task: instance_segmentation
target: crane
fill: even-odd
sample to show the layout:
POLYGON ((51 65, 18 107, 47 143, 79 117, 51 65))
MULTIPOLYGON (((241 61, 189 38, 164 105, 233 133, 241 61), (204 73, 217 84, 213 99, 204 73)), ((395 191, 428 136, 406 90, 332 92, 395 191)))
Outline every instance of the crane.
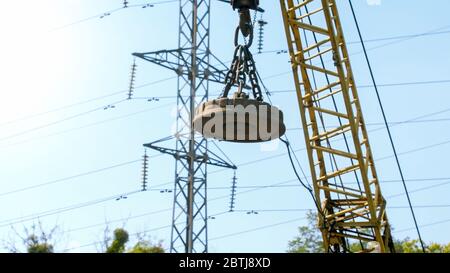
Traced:
POLYGON ((323 212, 319 214, 319 226, 322 233, 325 249, 331 252, 347 251, 347 239, 354 239, 371 243, 375 242, 374 248, 380 252, 395 252, 389 223, 386 212, 386 202, 382 195, 357 90, 337 6, 335 0, 307 0, 296 3, 292 0, 280 0, 280 4, 288 45, 307 152, 316 200, 321 204, 323 212), (343 181, 344 177, 354 176, 359 183, 355 185, 346 185, 343 181), (339 126, 331 128, 323 124, 331 118, 338 119, 339 126), (342 146, 334 145, 333 140, 339 137, 344 138, 346 145, 342 146), (302 37, 302 33, 314 38, 310 44, 302 37), (313 16, 323 24, 313 24, 313 16), (342 163, 338 168, 336 163, 338 159, 342 163), (327 155, 331 160, 326 160, 327 155))
MULTIPOLYGON (((317 225, 321 232, 325 251, 333 253, 349 252, 350 242, 360 241, 362 252, 395 252, 390 226, 386 211, 386 202, 382 194, 362 110, 345 40, 336 0, 279 0, 290 60, 311 175, 313 198, 318 211, 318 221, 317 225)), ((193 126, 205 136, 233 142, 259 142, 279 138, 286 132, 281 110, 264 102, 255 71, 253 58, 249 50, 253 37, 253 27, 249 10, 262 10, 259 6, 259 0, 231 0, 231 6, 239 11, 240 22, 235 35, 236 52, 226 82, 226 86, 220 98, 203 104, 198 108, 193 126), (249 39, 246 45, 238 45, 238 33, 249 39), (226 121, 216 120, 215 126, 205 126, 223 113, 226 121), (264 138, 260 131, 262 124, 271 131, 264 138), (237 86, 238 90, 232 98, 228 98, 228 93, 233 86, 237 86), (245 93, 245 89, 252 89, 254 100, 245 93), (229 121, 230 117, 243 116, 240 120, 229 121), (246 85, 246 80, 250 78, 250 86, 246 85), (214 127, 208 134, 205 129, 214 127), (256 113, 253 120, 251 117, 252 111, 256 113), (233 129, 225 128, 230 125, 234 125, 233 129), (253 131, 258 131, 251 139, 253 131), (252 106, 251 112, 247 107, 252 106)))

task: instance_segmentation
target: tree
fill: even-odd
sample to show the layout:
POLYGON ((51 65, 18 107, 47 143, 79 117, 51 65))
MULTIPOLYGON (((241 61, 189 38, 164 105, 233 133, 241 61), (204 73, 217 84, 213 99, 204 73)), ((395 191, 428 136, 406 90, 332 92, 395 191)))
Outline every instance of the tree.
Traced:
POLYGON ((58 228, 57 225, 49 231, 46 231, 39 220, 38 223, 32 225, 30 229, 26 227, 23 228, 23 234, 21 234, 14 229, 12 229, 16 237, 20 238, 22 246, 17 247, 15 238, 11 238, 9 242, 5 246, 10 252, 15 253, 23 252, 32 253, 53 253, 55 243, 54 236, 58 228))
POLYGON ((321 235, 318 231, 315 225, 315 219, 317 218, 316 214, 311 211, 307 212, 307 216, 308 226, 302 226, 298 228, 300 234, 294 238, 289 244, 288 252, 293 253, 319 253, 324 251, 323 243, 321 239, 321 235))
POLYGON ((128 253, 163 253, 165 252, 164 249, 160 243, 156 245, 151 245, 153 244, 149 241, 138 241, 130 250, 129 248, 128 253))
MULTIPOLYGON (((322 237, 318 229, 315 224, 317 218, 317 214, 310 211, 307 214, 307 225, 298 228, 300 234, 288 243, 288 252, 293 253, 319 253, 324 252, 322 237)), ((394 245, 397 253, 423 253, 419 240, 415 239, 406 238, 402 240, 394 240, 394 245)), ((446 245, 445 244, 431 243, 426 246, 426 253, 450 253, 450 243, 446 245)), ((349 251, 353 253, 358 252, 367 247, 366 243, 353 242, 349 244, 349 251)))
MULTIPOLYGON (((3 240, 3 247, 10 252, 15 253, 27 252, 28 253, 55 253, 54 245, 62 240, 58 235, 59 240, 55 239, 55 234, 62 235, 62 233, 56 231, 59 229, 57 225, 49 231, 45 230, 40 220, 37 224, 33 224, 30 228, 23 226, 23 232, 18 232, 13 226, 9 240, 3 240), (20 241, 16 240, 20 237, 20 241)), ((118 228, 113 231, 111 237, 109 227, 107 226, 104 231, 104 238, 101 244, 102 248, 97 251, 99 252, 112 253, 164 253, 165 251, 162 245, 162 241, 154 245, 149 238, 143 234, 137 234, 137 239, 132 247, 127 247, 130 241, 130 234, 123 228, 118 228)))
MULTIPOLYGON (((423 251, 421 247, 420 242, 418 239, 412 240, 408 238, 405 239, 400 241, 395 241, 395 245, 397 252, 402 253, 423 253, 423 251)), ((427 253, 450 253, 450 243, 446 245, 445 244, 431 243, 425 246, 425 248, 427 253)))
POLYGON ((138 239, 136 243, 133 247, 127 249, 126 245, 129 241, 129 235, 127 231, 123 228, 119 228, 114 230, 112 243, 106 248, 106 253, 163 253, 165 252, 161 242, 156 245, 153 245, 150 240, 145 239, 142 235, 137 235, 138 239))
POLYGON ((129 235, 127 231, 121 228, 117 228, 119 229, 114 230, 114 235, 113 240, 110 246, 106 248, 106 253, 123 253, 125 250, 125 246, 126 244, 129 240, 129 235))
POLYGON ((28 237, 26 242, 27 250, 28 253, 53 253, 54 251, 53 245, 48 243, 43 237, 39 237, 33 234, 28 237))

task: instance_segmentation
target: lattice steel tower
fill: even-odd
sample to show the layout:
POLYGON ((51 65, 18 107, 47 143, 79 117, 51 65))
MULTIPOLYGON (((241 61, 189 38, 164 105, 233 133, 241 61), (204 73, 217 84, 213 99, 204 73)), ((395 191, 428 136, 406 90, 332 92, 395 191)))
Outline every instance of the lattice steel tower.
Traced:
POLYGON ((223 83, 227 67, 212 54, 209 48, 210 32, 210 0, 180 0, 179 17, 179 43, 177 49, 143 53, 134 53, 133 55, 176 72, 178 76, 177 101, 178 108, 177 119, 177 132, 175 136, 143 145, 147 147, 174 156, 175 160, 175 177, 174 200, 171 241, 171 252, 182 252, 191 253, 208 251, 207 232, 207 165, 211 165, 233 169, 237 168, 208 149, 208 142, 204 138, 195 135, 192 125, 195 108, 201 103, 208 100, 209 81, 223 83), (176 148, 172 149, 159 146, 162 142, 172 139, 176 140, 176 148), (220 64, 220 69, 209 64, 211 59, 220 64))

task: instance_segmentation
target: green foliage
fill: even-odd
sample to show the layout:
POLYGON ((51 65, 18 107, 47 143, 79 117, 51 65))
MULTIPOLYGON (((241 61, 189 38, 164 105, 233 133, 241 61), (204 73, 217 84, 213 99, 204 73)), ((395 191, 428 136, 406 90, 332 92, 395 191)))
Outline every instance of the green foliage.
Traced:
POLYGON ((31 234, 26 238, 26 242, 25 242, 28 254, 29 253, 52 253, 54 252, 52 244, 48 243, 46 239, 39 238, 39 237, 33 234, 31 234))
MULTIPOLYGON (((56 226, 49 231, 45 231, 40 221, 37 225, 33 224, 30 228, 24 227, 23 235, 12 228, 15 236, 10 238, 10 241, 5 241, 4 247, 10 252, 16 253, 20 252, 35 253, 54 253, 54 246, 58 241, 53 238, 58 227, 56 226), (17 238, 20 238, 20 247, 16 246, 17 242, 17 238)), ((156 244, 152 244, 150 240, 146 239, 145 236, 138 234, 136 242, 133 247, 129 248, 127 246, 130 240, 129 232, 122 228, 118 228, 114 230, 112 239, 108 236, 109 230, 107 227, 105 230, 105 237, 103 243, 103 248, 106 253, 164 253, 165 251, 162 245, 162 241, 156 244)))
POLYGON ((161 243, 154 245, 151 242, 140 237, 138 238, 138 242, 131 248, 127 250, 126 245, 129 241, 129 235, 127 231, 123 229, 119 228, 119 229, 114 230, 114 234, 112 243, 106 248, 106 253, 164 253, 164 249, 161 243))
POLYGON ((315 223, 316 218, 316 214, 311 211, 307 212, 308 226, 303 226, 299 227, 299 235, 289 242, 288 247, 288 253, 324 253, 323 243, 321 238, 321 234, 319 233, 315 223))
POLYGON ((161 244, 156 245, 152 245, 151 242, 147 241, 138 241, 132 248, 128 250, 128 253, 163 253, 165 252, 164 249, 161 244))
MULTIPOLYGON (((395 244, 396 251, 399 253, 423 253, 420 243, 418 239, 412 240, 408 238, 405 239, 396 241, 395 244)), ((450 253, 450 243, 446 245, 445 244, 431 243, 425 246, 426 253, 450 253)))
POLYGON ((9 241, 4 241, 5 245, 3 246, 10 251, 8 252, 17 253, 23 252, 30 253, 53 253, 55 241, 53 237, 57 230, 57 226, 49 230, 45 229, 40 221, 37 223, 33 223, 29 228, 24 226, 22 232, 18 232, 13 226, 12 230, 15 236, 11 237, 9 241), (20 246, 16 246, 17 239, 20 239, 20 246))
MULTIPOLYGON (((322 237, 315 223, 318 215, 310 211, 307 215, 308 222, 306 226, 302 226, 298 228, 300 234, 288 243, 288 253, 320 253, 324 252, 322 237)), ((395 248, 397 253, 423 253, 419 240, 415 239, 406 238, 402 240, 395 240, 394 242, 395 248)), ((445 244, 431 243, 426 246, 426 253, 450 253, 450 243, 446 245, 445 244)), ((359 242, 352 242, 348 247, 350 252, 355 253, 367 248, 367 243, 360 244, 359 242)), ((360 231, 364 233, 368 231, 360 231)))
POLYGON ((127 231, 119 228, 119 229, 114 230, 114 235, 113 240, 110 246, 107 247, 106 253, 123 253, 125 250, 125 246, 126 244, 129 240, 129 235, 127 231))

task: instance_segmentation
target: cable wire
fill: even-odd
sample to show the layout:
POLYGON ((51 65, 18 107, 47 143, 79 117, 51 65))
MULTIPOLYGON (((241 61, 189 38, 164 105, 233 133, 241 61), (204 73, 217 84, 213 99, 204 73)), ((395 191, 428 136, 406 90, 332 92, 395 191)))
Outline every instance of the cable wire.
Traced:
POLYGON ((306 217, 301 217, 303 218, 296 218, 291 220, 280 222, 274 224, 266 225, 255 228, 250 229, 238 232, 236 232, 224 235, 211 238, 210 241, 217 240, 221 239, 235 236, 243 234, 257 231, 265 229, 274 227, 291 223, 300 221, 306 219, 306 217))
MULTIPOLYGON (((16 119, 0 123, 0 127, 1 127, 14 123, 22 121, 27 120, 41 116, 52 113, 57 112, 85 104, 95 101, 121 94, 125 94, 128 90, 120 90, 122 91, 118 91, 88 99, 74 103, 63 106, 46 111, 41 112, 33 114, 16 119)), ((143 84, 135 87, 134 89, 138 89, 156 84, 167 81, 177 78, 177 76, 174 76, 170 77, 143 84)))
POLYGON ((70 211, 103 203, 114 200, 118 200, 118 198, 122 199, 126 197, 140 193, 144 191, 139 190, 137 191, 133 191, 121 194, 117 194, 112 196, 107 197, 91 201, 89 201, 68 206, 55 209, 49 210, 36 214, 29 214, 29 215, 12 218, 0 221, 0 228, 10 226, 16 224, 21 223, 54 215, 61 213, 70 211))
POLYGON ((352 0, 349 0, 349 2, 353 18, 357 29, 358 35, 360 39, 361 44, 368 67, 373 84, 377 98, 382 114, 385 125, 389 138, 392 149, 394 153, 395 160, 401 177, 404 188, 409 206, 410 206, 411 212, 419 239, 421 244, 422 249, 424 253, 426 252, 423 240, 422 239, 420 231, 415 214, 404 177, 393 139, 384 109, 383 105, 378 89, 373 71, 369 57, 366 48, 364 41, 359 24, 352 2, 352 0))
POLYGON ((170 104, 166 104, 155 107, 149 108, 139 111, 134 112, 124 115, 91 123, 77 127, 57 132, 37 137, 35 137, 12 143, 7 145, 1 146, 0 145, 0 150, 10 147, 19 145, 37 140, 39 140, 55 136, 57 136, 65 134, 83 129, 103 124, 110 122, 124 119, 141 114, 168 107, 173 105, 171 102, 170 104))
POLYGON ((288 156, 293 170, 297 178, 300 183, 309 193, 319 213, 320 213, 324 220, 325 222, 326 217, 320 206, 316 197, 315 196, 312 188, 307 186, 302 180, 296 169, 291 153, 291 149, 290 145, 288 141, 281 138, 279 139, 284 143, 285 143, 288 153, 288 156))
MULTIPOLYGON (((450 30, 444 31, 439 31, 440 29, 444 29, 449 27, 450 26, 445 26, 436 30, 428 32, 405 35, 402 35, 392 36, 386 37, 376 38, 364 40, 365 43, 370 43, 382 41, 399 40, 401 39, 403 41, 408 40, 414 38, 429 36, 433 36, 437 35, 448 34, 450 33, 450 30)), ((262 51, 262 52, 255 55, 259 55, 262 54, 275 53, 279 54, 283 53, 287 53, 287 50, 283 49, 279 49, 277 50, 272 50, 262 51)), ((360 44, 360 41, 351 41, 346 43, 347 45, 356 44, 360 44)), ((399 42, 401 41, 397 41, 395 42, 399 42)))
POLYGON ((122 99, 124 100, 117 101, 112 103, 107 106, 96 107, 96 108, 80 113, 58 120, 29 129, 10 135, 0 138, 0 142, 14 138, 23 135, 39 130, 45 128, 50 127, 54 125, 62 123, 66 121, 70 120, 83 116, 105 109, 105 107, 111 106, 115 106, 126 101, 126 99, 122 99))
POLYGON ((151 5, 165 4, 168 3, 177 2, 180 0, 166 0, 168 1, 150 2, 149 2, 141 4, 128 5, 127 7, 122 6, 124 7, 117 8, 100 13, 96 15, 91 16, 81 19, 75 21, 52 29, 48 32, 53 32, 73 26, 79 24, 96 19, 102 19, 106 17, 110 16, 114 13, 127 9, 132 8, 143 7, 141 8, 151 7, 151 5))
POLYGON ((141 159, 137 159, 139 160, 134 160, 125 162, 102 168, 74 175, 59 179, 53 180, 48 182, 37 184, 30 186, 17 189, 5 192, 0 193, 0 197, 1 197, 27 191, 30 190, 40 188, 45 186, 57 184, 63 182, 77 178, 86 176, 98 173, 117 168, 133 164, 141 161, 141 159))

